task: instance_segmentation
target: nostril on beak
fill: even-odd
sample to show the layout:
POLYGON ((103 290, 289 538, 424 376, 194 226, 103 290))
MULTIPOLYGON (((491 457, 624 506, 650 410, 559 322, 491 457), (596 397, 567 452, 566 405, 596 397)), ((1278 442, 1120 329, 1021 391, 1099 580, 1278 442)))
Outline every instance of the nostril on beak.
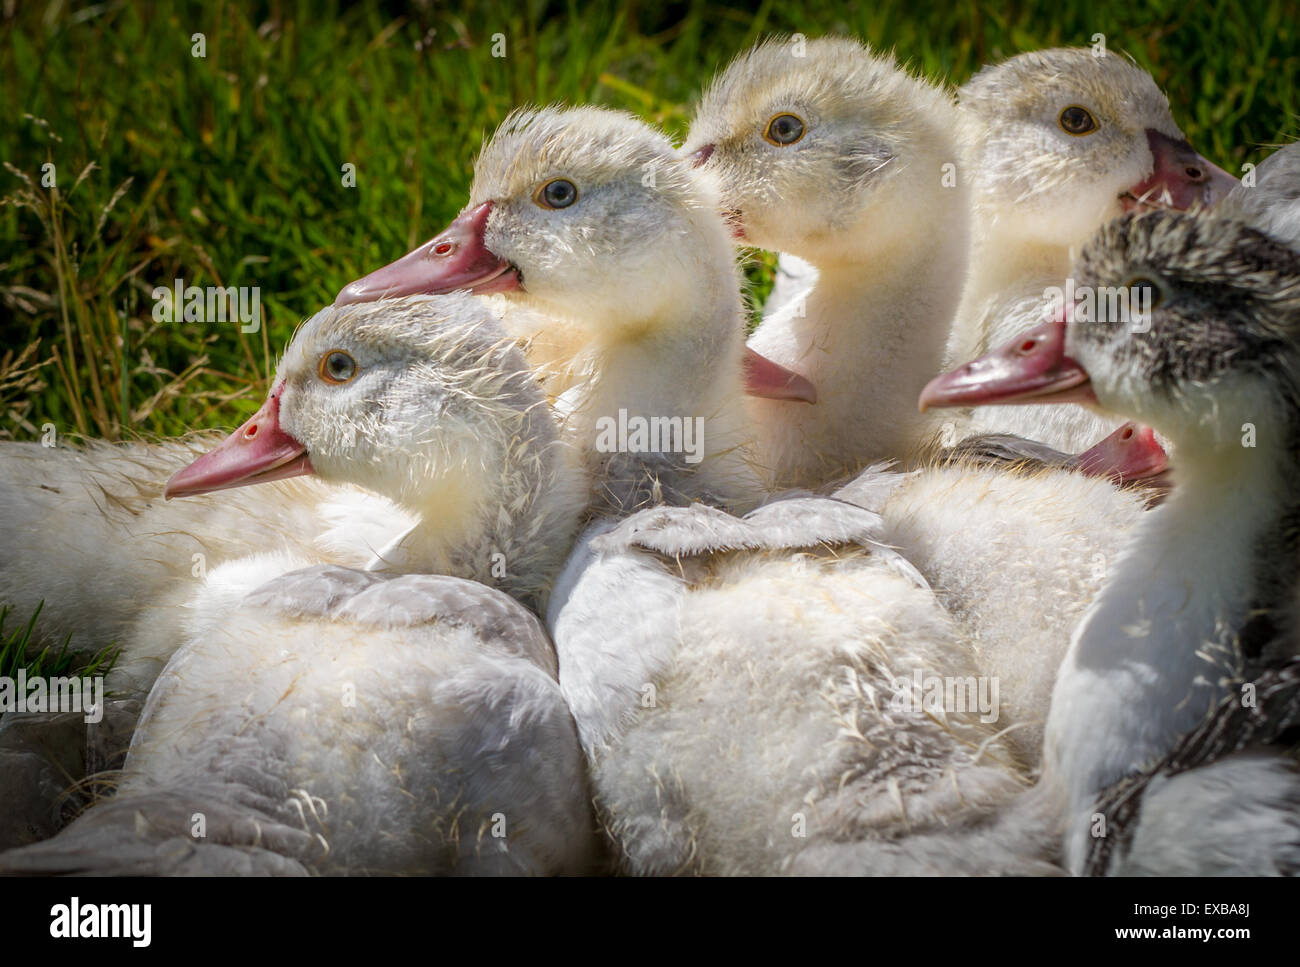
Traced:
POLYGON ((697 150, 690 155, 691 164, 694 169, 702 166, 708 162, 714 152, 716 146, 710 143, 697 150))
POLYGON ((245 438, 250 440, 256 437, 258 432, 258 424, 252 422, 246 429, 244 435, 245 438))
POLYGON ((1185 169, 1185 173, 1190 180, 1197 181, 1201 181, 1206 177, 1200 168, 1194 166, 1190 166, 1185 169))
POLYGON ((442 242, 433 248, 433 254, 440 256, 446 256, 451 254, 455 250, 455 245, 450 242, 442 242))

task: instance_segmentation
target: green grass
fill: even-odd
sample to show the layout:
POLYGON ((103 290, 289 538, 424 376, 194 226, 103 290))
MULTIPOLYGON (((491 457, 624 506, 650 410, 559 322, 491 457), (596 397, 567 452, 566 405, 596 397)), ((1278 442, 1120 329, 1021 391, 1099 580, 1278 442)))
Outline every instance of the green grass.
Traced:
POLYGON ((264 4, 20 4, 0 28, 0 436, 35 440, 43 428, 110 438, 237 424, 256 407, 276 355, 298 321, 331 300, 343 283, 392 259, 436 231, 463 205, 480 140, 518 103, 559 101, 597 103, 628 109, 680 136, 701 85, 735 53, 769 32, 850 33, 897 53, 931 77, 963 82, 980 64, 1047 44, 1087 44, 1100 31, 1111 48, 1130 52, 1169 93, 1176 117, 1199 150, 1232 172, 1297 135, 1300 12, 1294 2, 1234 2, 1038 0, 996 5, 850 0, 762 3, 749 10, 723 3, 591 5, 557 2, 390 5, 366 3, 338 7, 289 1, 264 4), (155 324, 150 291, 179 277, 194 285, 259 285, 267 327, 244 335, 236 324, 155 324), (357 187, 342 187, 341 165, 356 165, 357 187), (55 164, 57 190, 40 185, 45 163, 55 164), (190 55, 195 32, 206 34, 206 58, 190 55), (504 34, 507 57, 491 56, 495 33, 504 34))
MULTIPOLYGON (((83 677, 106 676, 115 664, 119 651, 114 645, 109 645, 90 657, 69 653, 71 634, 66 638, 56 653, 52 654, 49 646, 36 653, 29 647, 33 631, 43 607, 43 601, 26 621, 6 633, 5 625, 12 611, 11 606, 0 606, 0 678, 17 678, 20 670, 25 669, 28 680, 40 677, 59 677, 77 675, 83 677)), ((0 709, 0 720, 5 712, 0 709)))

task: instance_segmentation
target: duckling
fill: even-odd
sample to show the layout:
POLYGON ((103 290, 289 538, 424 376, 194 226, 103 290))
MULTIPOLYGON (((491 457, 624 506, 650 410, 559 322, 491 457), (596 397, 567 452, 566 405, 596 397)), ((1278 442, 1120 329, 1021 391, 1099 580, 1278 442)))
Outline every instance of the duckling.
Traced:
POLYGON ((446 230, 395 263, 345 287, 335 302, 341 305, 409 292, 496 292, 501 299, 535 311, 549 329, 575 335, 576 356, 565 365, 584 377, 567 393, 565 433, 581 450, 591 478, 607 482, 599 495, 603 512, 625 513, 649 501, 654 490, 677 502, 700 498, 741 509, 754 506, 765 491, 747 451, 752 432, 743 407, 743 307, 729 237, 716 212, 716 203, 676 157, 671 144, 632 116, 596 108, 517 110, 500 126, 478 160, 468 205, 446 230), (635 426, 675 433, 676 449, 640 447, 630 458, 616 446, 635 426), (703 430, 685 453, 685 434, 699 425, 703 430))
MULTIPOLYGON (((1242 686, 1296 655, 1297 548, 1290 522, 1300 506, 1294 464, 1300 445, 1297 337, 1300 333, 1300 253, 1248 225, 1225 218, 1158 212, 1125 216, 1107 225, 1088 244, 1073 271, 1082 283, 1146 289, 1154 306, 1148 330, 1115 320, 1082 321, 1065 312, 983 360, 933 381, 922 397, 928 404, 967 400, 982 387, 982 403, 1084 401, 1108 413, 1137 418, 1173 440, 1178 457, 1172 469, 1176 484, 1167 502, 1145 515, 1075 634, 1056 681, 1046 733, 1044 782, 1060 790, 1070 820, 1065 852, 1070 870, 1085 869, 1096 801, 1111 787, 1157 764, 1221 705, 1241 700, 1242 686)), ((1160 830, 1199 828, 1200 872, 1239 873, 1296 869, 1300 863, 1300 828, 1292 817, 1300 795, 1300 775, 1292 763, 1254 754, 1227 758, 1179 776, 1167 772, 1144 801, 1138 827, 1145 830, 1127 853, 1127 870, 1185 872, 1194 848, 1178 846, 1160 830), (1231 781, 1240 805, 1226 811, 1222 792, 1231 781), (1267 830, 1276 838, 1265 850, 1251 838, 1267 830)))
POLYGON ((1113 433, 1088 450, 1078 455, 1064 454, 1044 444, 1005 434, 992 434, 966 438, 941 452, 940 459, 944 462, 959 461, 963 463, 996 467, 1011 465, 1045 468, 1074 468, 1089 476, 1106 477, 1120 483, 1143 482, 1143 486, 1159 486, 1144 482, 1161 479, 1168 467, 1167 455, 1149 427, 1127 421, 1113 433))
MULTIPOLYGON (((980 71, 957 92, 962 118, 963 166, 971 182, 974 204, 974 238, 969 277, 948 343, 949 368, 989 351, 1036 324, 1052 289, 1064 291, 1072 253, 1103 224, 1126 211, 1154 206, 1210 208, 1238 182, 1193 150, 1174 121, 1166 99, 1149 74, 1125 56, 1109 51, 1100 57, 1090 48, 1057 48, 1022 54, 980 71)), ((967 433, 1005 432, 1031 438, 1067 452, 1078 452, 1116 429, 1117 423, 1077 407, 1030 408, 1007 406, 974 411, 967 433)))
POLYGON ((188 497, 305 473, 373 489, 412 513, 418 523, 369 571, 303 564, 290 555, 264 554, 246 567, 253 590, 239 600, 207 608, 212 620, 176 652, 151 693, 115 797, 89 811, 56 838, 0 857, 5 873, 572 873, 585 871, 594 859, 594 827, 574 724, 559 691, 555 653, 531 607, 541 607, 576 527, 584 496, 579 476, 520 353, 475 299, 451 296, 322 310, 300 328, 279 366, 271 394, 262 409, 226 441, 168 480, 167 496, 188 497))
POLYGON ((805 298, 787 301, 780 312, 769 312, 750 340, 751 349, 808 379, 817 389, 818 403, 807 407, 756 399, 751 404, 759 434, 759 456, 779 487, 817 487, 882 458, 900 457, 923 439, 925 422, 912 405, 916 393, 942 364, 945 344, 964 278, 969 244, 969 202, 966 184, 958 177, 957 108, 950 93, 904 71, 887 55, 876 54, 851 39, 830 37, 797 44, 785 39, 769 40, 737 58, 706 91, 682 151, 705 177, 716 179, 734 234, 744 243, 791 253, 816 267, 817 279, 805 298))

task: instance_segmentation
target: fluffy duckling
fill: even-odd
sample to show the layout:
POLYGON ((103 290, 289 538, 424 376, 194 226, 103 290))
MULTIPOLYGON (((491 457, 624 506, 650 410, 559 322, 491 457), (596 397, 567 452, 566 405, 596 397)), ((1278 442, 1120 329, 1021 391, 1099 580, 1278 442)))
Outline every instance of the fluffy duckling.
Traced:
MULTIPOLYGON (((1062 48, 1025 53, 980 71, 957 92, 962 116, 964 167, 973 187, 974 241, 968 281, 949 341, 949 364, 954 366, 985 353, 1038 323, 1050 288, 1065 289, 1072 253, 1103 224, 1126 211, 1155 206, 1178 208, 1211 207, 1238 183, 1192 149, 1173 119, 1166 99, 1149 74, 1124 56, 1111 51, 1099 56, 1091 48, 1062 48)), ((1077 407, 976 409, 968 431, 1010 433, 1038 440, 1067 452, 1079 452, 1114 430, 1117 423, 1077 407)))
POLYGON ((740 508, 754 505, 764 490, 746 452, 750 431, 742 400, 743 310, 731 245, 714 199, 677 158, 671 144, 632 116, 595 108, 519 110, 503 122, 478 159, 468 205, 446 230, 402 259, 344 288, 339 305, 413 292, 494 292, 514 304, 536 310, 550 329, 573 334, 578 353, 566 366, 581 375, 563 401, 567 435, 579 444, 591 478, 603 481, 600 511, 627 512, 650 501, 699 499, 740 508), (632 427, 660 428, 660 420, 672 420, 678 446, 619 453, 618 439, 634 442, 632 427), (686 453, 684 434, 698 426, 703 430, 686 453))
MULTIPOLYGON (((1081 872, 1089 852, 1095 802, 1105 790, 1157 763, 1206 720, 1219 703, 1241 702, 1242 684, 1296 653, 1297 546, 1291 522, 1300 506, 1294 464, 1300 445, 1297 337, 1300 333, 1300 255, 1242 222, 1169 213, 1124 217, 1108 225, 1086 246, 1074 273, 1085 283, 1148 289, 1154 304, 1150 330, 1137 331, 1127 322, 1055 319, 1001 350, 988 366, 975 364, 936 380, 926 391, 928 402, 943 402, 951 389, 963 400, 982 380, 986 402, 1088 401, 1104 411, 1138 418, 1169 437, 1178 449, 1173 495, 1141 521, 1098 598, 1076 630, 1055 686, 1046 739, 1044 780, 1063 794, 1070 819, 1066 848, 1070 869, 1081 872)), ((1246 873, 1298 868, 1300 831, 1293 818, 1300 798, 1300 777, 1293 765, 1270 756, 1234 756, 1157 783, 1143 805, 1139 837, 1125 853, 1129 871, 1246 873), (1161 832, 1199 829, 1194 849, 1161 832), (1232 810, 1224 809, 1225 782, 1241 794, 1232 810), (1254 838, 1264 829, 1275 837, 1267 850, 1254 838)))
POLYGON ((957 175, 957 110, 950 93, 905 72, 887 55, 877 55, 845 37, 800 42, 771 40, 738 57, 706 92, 682 151, 705 175, 716 179, 735 235, 748 244, 795 254, 817 268, 817 280, 804 299, 790 299, 779 313, 769 312, 749 342, 760 354, 808 378, 818 391, 817 405, 804 407, 759 399, 751 401, 760 438, 759 454, 780 486, 815 487, 885 457, 900 457, 922 438, 923 421, 912 404, 915 394, 942 364, 945 344, 965 273, 968 248, 969 193, 957 175))
POLYGON ((594 856, 594 828, 574 724, 559 692, 555 654, 540 624, 525 606, 540 606, 573 534, 584 497, 574 468, 522 357, 474 300, 459 296, 320 311, 298 331, 281 364, 264 408, 220 446, 170 478, 168 496, 192 496, 304 473, 375 489, 418 519, 370 572, 317 565, 260 583, 301 563, 283 555, 264 555, 245 568, 255 589, 238 600, 209 604, 210 623, 175 654, 151 694, 116 794, 53 839, 0 857, 0 871, 11 873, 571 873, 585 871, 594 856))

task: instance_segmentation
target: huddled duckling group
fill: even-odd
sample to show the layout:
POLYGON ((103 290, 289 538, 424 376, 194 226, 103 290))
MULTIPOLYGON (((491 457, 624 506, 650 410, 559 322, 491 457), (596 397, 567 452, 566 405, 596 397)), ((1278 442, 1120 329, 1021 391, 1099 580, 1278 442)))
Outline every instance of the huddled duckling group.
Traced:
POLYGON ((262 408, 228 438, 51 450, 23 443, 0 449, 0 601, 48 609, 44 635, 124 648, 107 684, 117 729, 87 729, 85 763, 119 765, 104 796, 63 829, 37 719, 0 718, 0 771, 27 784, 0 804, 0 873, 1264 874, 1300 872, 1300 773, 1287 742, 1300 718, 1300 527, 1300 147, 1277 150, 1244 186, 1190 148, 1152 77, 1121 55, 1074 48, 1030 52, 982 70, 957 92, 929 83, 849 38, 772 39, 741 55, 710 86, 681 148, 636 117, 595 107, 518 109, 485 144, 463 212, 425 245, 347 286, 294 334, 262 408), (752 337, 736 246, 782 252, 777 286, 752 337), (1047 293, 1123 289, 1146 314, 1110 319, 1047 293))

